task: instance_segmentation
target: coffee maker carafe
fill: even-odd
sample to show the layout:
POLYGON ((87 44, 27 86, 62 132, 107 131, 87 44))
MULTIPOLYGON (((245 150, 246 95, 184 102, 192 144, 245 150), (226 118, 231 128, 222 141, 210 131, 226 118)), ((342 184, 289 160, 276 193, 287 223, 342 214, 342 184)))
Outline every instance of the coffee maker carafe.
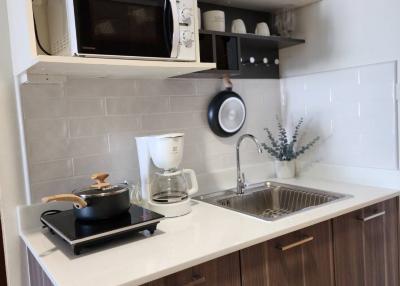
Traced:
POLYGON ((186 214, 191 211, 190 200, 189 196, 195 194, 198 190, 198 186, 196 176, 194 171, 190 169, 181 169, 179 166, 182 160, 183 155, 184 133, 169 134, 136 138, 137 148, 139 161, 141 185, 141 195, 147 205, 147 207, 168 217, 173 217, 186 214))

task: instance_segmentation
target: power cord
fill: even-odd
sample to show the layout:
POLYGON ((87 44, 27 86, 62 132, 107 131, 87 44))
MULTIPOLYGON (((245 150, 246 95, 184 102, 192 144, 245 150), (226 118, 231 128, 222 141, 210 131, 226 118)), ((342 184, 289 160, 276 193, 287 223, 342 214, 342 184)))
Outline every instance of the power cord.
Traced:
MULTIPOLYGON (((44 49, 40 41, 38 34, 36 22, 34 13, 33 12, 33 16, 34 28, 35 36, 37 44, 42 51, 47 55, 51 56, 51 52, 50 54, 46 49, 44 49)), ((34 1, 35 0, 32 0, 32 4, 34 1)))

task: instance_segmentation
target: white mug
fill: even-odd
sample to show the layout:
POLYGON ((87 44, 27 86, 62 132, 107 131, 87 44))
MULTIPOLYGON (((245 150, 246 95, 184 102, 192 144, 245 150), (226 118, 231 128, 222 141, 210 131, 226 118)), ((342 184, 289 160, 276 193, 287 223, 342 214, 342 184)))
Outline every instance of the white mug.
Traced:
POLYGON ((246 34, 246 27, 244 21, 241 19, 235 19, 232 23, 231 32, 234 33, 246 34))
POLYGON ((208 11, 204 13, 203 14, 204 26, 205 30, 223 32, 225 32, 225 14, 223 11, 217 10, 211 10, 213 11, 208 11))
POLYGON ((256 27, 255 34, 257 35, 266 36, 270 36, 270 31, 268 26, 267 23, 263 22, 259 23, 258 23, 256 27))

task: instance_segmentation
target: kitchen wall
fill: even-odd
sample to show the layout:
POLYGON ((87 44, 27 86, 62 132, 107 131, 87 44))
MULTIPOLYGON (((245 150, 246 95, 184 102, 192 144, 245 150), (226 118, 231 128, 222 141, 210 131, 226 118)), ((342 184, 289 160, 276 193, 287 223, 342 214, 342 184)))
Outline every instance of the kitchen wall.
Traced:
MULTIPOLYGON (((206 109, 211 98, 222 88, 220 80, 201 80, 184 79, 162 80, 135 80, 73 78, 58 78, 57 83, 30 83, 22 86, 22 100, 30 177, 32 202, 37 202, 43 196, 55 193, 69 192, 73 189, 90 183, 89 177, 93 172, 105 171, 110 173, 112 182, 120 182, 126 179, 137 182, 138 170, 135 136, 180 131, 185 132, 185 150, 183 167, 194 169, 198 175, 201 191, 215 190, 236 184, 234 172, 236 166, 234 145, 239 135, 226 139, 220 138, 212 134, 207 125, 206 109)), ((264 141, 264 128, 275 124, 275 116, 280 113, 280 84, 278 80, 234 80, 234 90, 242 96, 247 106, 248 114, 247 121, 240 134, 247 132, 254 134, 264 141)), ((242 157, 243 165, 251 165, 256 171, 249 176, 249 180, 260 180, 273 174, 267 155, 260 156, 251 141, 243 144, 242 157)))
POLYGON ((305 161, 348 166, 393 170, 397 170, 398 166, 397 143, 397 103, 395 97, 396 75, 396 62, 369 65, 346 69, 287 78, 283 80, 283 102, 286 117, 291 126, 301 117, 306 118, 306 126, 303 141, 311 140, 317 135, 321 137, 315 152, 306 153, 301 159, 305 161))
POLYGON ((294 36, 306 39, 306 44, 287 49, 281 50, 281 72, 284 77, 297 75, 301 75, 378 63, 386 62, 400 59, 400 39, 394 31, 394 27, 400 27, 400 19, 398 15, 400 4, 399 0, 387 0, 383 1, 369 0, 324 0, 297 10, 296 17, 296 29, 294 36))
POLYGON ((24 175, 22 163, 19 127, 16 111, 18 107, 14 85, 13 71, 12 67, 9 27, 6 1, 0 1, 0 33, 2 38, 0 46, 0 126, 1 134, 0 163, 0 213, 2 229, 6 268, 7 272, 7 285, 29 285, 26 263, 26 247, 19 236, 17 220, 17 206, 26 204, 24 182, 24 175))
MULTIPOLYGON (((395 0, 380 2, 372 0, 325 0, 296 11, 297 25, 294 36, 305 38, 307 44, 281 50, 281 73, 286 83, 286 97, 306 105, 310 103, 307 94, 315 98, 315 103, 308 117, 308 121, 324 121, 331 116, 329 108, 333 106, 328 104, 329 97, 328 92, 336 90, 334 98, 340 96, 340 109, 335 116, 348 114, 341 117, 344 125, 342 131, 347 128, 349 133, 347 139, 359 133, 361 127, 377 136, 370 143, 364 137, 363 147, 369 147, 360 152, 357 148, 359 140, 346 140, 346 134, 336 134, 336 139, 330 138, 330 143, 318 147, 323 154, 312 158, 305 158, 307 162, 300 168, 302 175, 394 188, 400 187, 400 173, 397 169, 398 145, 398 103, 396 99, 398 77, 397 62, 400 58, 400 38, 395 36, 393 28, 400 25, 398 14, 400 2, 395 0), (395 71, 371 73, 367 80, 359 77, 361 69, 383 67, 387 62, 395 66, 395 71), (370 111, 360 116, 350 111, 353 107, 359 103, 363 111, 370 111), (297 91, 288 85, 297 81, 304 82, 297 91), (385 79, 390 85, 383 86, 385 79), (304 86, 309 87, 310 91, 305 91, 304 86), (353 76, 343 76, 349 73, 353 76)), ((324 137, 327 132, 321 132, 324 137)))

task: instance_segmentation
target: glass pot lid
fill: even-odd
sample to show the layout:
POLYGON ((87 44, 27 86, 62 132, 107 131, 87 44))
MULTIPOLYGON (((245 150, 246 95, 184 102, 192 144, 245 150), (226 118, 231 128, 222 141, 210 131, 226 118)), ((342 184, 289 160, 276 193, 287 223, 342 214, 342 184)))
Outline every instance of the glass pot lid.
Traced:
POLYGON ((119 185, 113 185, 109 187, 100 189, 96 188, 88 187, 80 189, 74 190, 73 193, 74 194, 83 198, 97 197, 101 197, 114 195, 129 191, 128 186, 123 184, 119 185))
POLYGON ((78 189, 73 191, 72 193, 82 198, 101 197, 116 195, 125 192, 129 191, 128 185, 124 184, 111 185, 108 181, 107 183, 106 180, 110 175, 106 173, 96 173, 91 176, 92 179, 96 181, 96 183, 90 186, 78 189))

